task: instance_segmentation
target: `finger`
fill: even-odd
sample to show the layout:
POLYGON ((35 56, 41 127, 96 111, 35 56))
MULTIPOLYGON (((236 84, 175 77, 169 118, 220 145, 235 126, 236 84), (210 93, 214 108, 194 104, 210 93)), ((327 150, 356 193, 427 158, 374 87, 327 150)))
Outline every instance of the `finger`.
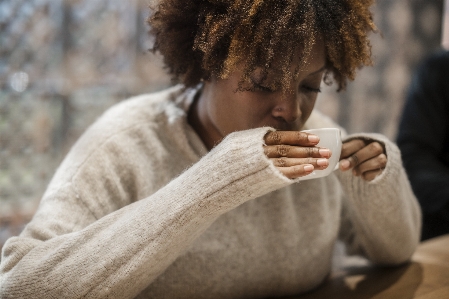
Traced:
POLYGON ((345 159, 340 160, 339 164, 339 168, 344 171, 348 170, 356 166, 360 163, 360 161, 357 155, 355 153, 349 157, 345 159))
POLYGON ((384 153, 384 148, 377 142, 372 142, 367 145, 347 158, 340 161, 340 169, 345 170, 355 167, 364 162, 372 158, 384 153))
POLYGON ((306 165, 298 165, 287 167, 279 167, 277 168, 282 174, 288 178, 293 179, 307 175, 311 173, 314 169, 313 165, 309 164, 304 164, 306 165))
POLYGON ((273 131, 267 133, 264 138, 266 145, 281 145, 283 144, 288 145, 292 145, 313 146, 319 143, 319 137, 315 135, 304 132, 296 131, 273 131))
POLYGON ((316 147, 304 147, 285 145, 268 145, 264 147, 264 151, 265 155, 269 158, 277 158, 281 157, 296 158, 305 158, 309 157, 316 158, 330 158, 332 153, 329 149, 316 147))
POLYGON ((364 140, 358 139, 354 139, 352 140, 351 140, 342 144, 342 149, 340 159, 344 159, 349 157, 366 146, 366 144, 364 140))
POLYGON ((357 166, 353 169, 353 173, 357 176, 362 175, 366 172, 372 171, 374 170, 376 171, 380 169, 384 169, 385 168, 387 163, 387 159, 386 155, 382 153, 382 154, 379 155, 373 158, 369 159, 357 166))
POLYGON ((377 170, 373 170, 363 173, 362 178, 367 181, 371 181, 373 180, 379 175, 383 172, 383 169, 379 169, 377 170))
POLYGON ((317 169, 321 170, 326 168, 329 164, 329 160, 324 158, 288 158, 282 157, 280 158, 274 158, 270 159, 276 167, 289 167, 299 165, 303 165, 308 164, 313 165, 315 169, 317 169))

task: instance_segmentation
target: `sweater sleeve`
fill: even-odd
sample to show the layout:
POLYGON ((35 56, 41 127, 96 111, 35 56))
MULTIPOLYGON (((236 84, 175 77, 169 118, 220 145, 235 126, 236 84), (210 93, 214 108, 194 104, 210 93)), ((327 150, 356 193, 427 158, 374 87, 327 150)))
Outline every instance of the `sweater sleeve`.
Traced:
POLYGON ((393 265, 402 263, 410 259, 420 240, 421 216, 420 209, 402 165, 400 152, 396 145, 380 134, 349 135, 347 139, 358 138, 377 140, 384 144, 388 161, 383 173, 370 182, 365 181, 352 175, 351 171, 344 172, 338 171, 338 176, 341 182, 346 197, 343 202, 342 224, 340 238, 346 243, 349 254, 362 254, 375 263, 385 265, 393 265))
POLYGON ((231 134, 198 162, 152 195, 116 210, 98 219, 82 204, 83 200, 77 192, 76 180, 71 180, 48 192, 36 215, 30 224, 34 228, 33 232, 9 239, 3 249, 0 270, 0 298, 134 298, 157 277, 203 232, 221 215, 247 201, 292 183, 289 179, 281 175, 263 153, 263 137, 270 128, 259 128, 231 134))

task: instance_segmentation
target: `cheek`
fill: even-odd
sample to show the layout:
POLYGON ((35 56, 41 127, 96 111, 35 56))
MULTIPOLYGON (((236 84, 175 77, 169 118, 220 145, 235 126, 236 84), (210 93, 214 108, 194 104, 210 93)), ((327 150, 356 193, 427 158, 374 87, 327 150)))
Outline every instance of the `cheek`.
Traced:
POLYGON ((245 103, 240 103, 240 105, 234 107, 235 109, 234 114, 231 116, 235 119, 236 125, 238 122, 239 126, 239 129, 248 129, 253 127, 260 120, 261 116, 257 106, 253 105, 250 104, 252 103, 247 102, 245 103))
POLYGON ((253 93, 249 92, 240 92, 235 94, 232 102, 233 108, 236 114, 241 115, 245 115, 249 117, 260 114, 264 109, 264 105, 265 101, 260 97, 253 93))
POLYGON ((232 116, 235 121, 235 125, 238 126, 238 130, 244 130, 259 127, 269 121, 271 117, 271 110, 268 101, 265 101, 259 97, 243 97, 239 99, 238 104, 233 107, 234 112, 232 116))
POLYGON ((314 96, 305 96, 302 101, 301 104, 301 109, 302 117, 303 121, 307 120, 312 112, 316 103, 317 95, 312 95, 314 96))
POLYGON ((250 124, 252 123, 253 116, 250 101, 244 97, 238 94, 234 93, 229 93, 221 99, 223 100, 220 103, 220 107, 217 112, 218 114, 216 118, 220 120, 220 124, 225 131, 232 131, 248 129, 250 124))

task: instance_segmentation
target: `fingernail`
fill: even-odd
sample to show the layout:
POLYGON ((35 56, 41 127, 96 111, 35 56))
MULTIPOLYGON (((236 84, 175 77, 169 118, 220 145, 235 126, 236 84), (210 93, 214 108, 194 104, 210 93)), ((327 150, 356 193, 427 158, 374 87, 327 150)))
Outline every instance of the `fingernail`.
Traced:
POLYGON ((311 142, 319 142, 319 137, 315 135, 308 135, 308 140, 311 142))
POLYGON ((330 157, 330 150, 328 149, 319 149, 319 152, 322 157, 330 157))
POLYGON ((308 172, 312 172, 314 169, 313 165, 305 165, 304 167, 304 171, 308 172))
POLYGON ((340 165, 342 169, 348 169, 350 166, 350 162, 347 160, 345 159, 340 161, 340 165))
POLYGON ((316 165, 323 166, 327 166, 328 164, 328 159, 318 159, 316 163, 318 164, 316 165))

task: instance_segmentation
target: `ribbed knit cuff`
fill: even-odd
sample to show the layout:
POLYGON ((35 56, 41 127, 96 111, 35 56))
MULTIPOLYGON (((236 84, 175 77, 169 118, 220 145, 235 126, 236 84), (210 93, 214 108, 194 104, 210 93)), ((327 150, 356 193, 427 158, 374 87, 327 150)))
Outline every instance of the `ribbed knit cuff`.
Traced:
POLYGON ((355 234, 351 237, 357 236, 356 249, 363 248, 363 253, 375 263, 389 265, 400 264, 409 259, 418 244, 420 231, 420 213, 417 201, 413 193, 405 171, 402 166, 401 155, 398 147, 384 136, 379 134, 364 134, 362 135, 350 135, 348 139, 360 138, 379 141, 385 146, 387 158, 387 164, 382 174, 369 182, 353 175, 351 171, 342 172, 338 170, 337 174, 341 182, 347 198, 347 211, 350 215, 351 224, 355 234))
POLYGON ((400 151, 396 145, 383 135, 374 133, 365 133, 361 134, 353 134, 348 136, 343 142, 355 139, 361 139, 380 142, 385 148, 387 159, 387 163, 385 168, 381 174, 371 181, 366 181, 353 175, 351 171, 338 171, 336 172, 342 184, 347 191, 348 194, 353 194, 357 196, 349 196, 358 201, 371 200, 370 206, 376 206, 381 209, 385 208, 382 199, 391 196, 391 194, 398 192, 404 182, 408 184, 406 176, 403 169, 400 151), (377 200, 372 201, 373 198, 377 200))

